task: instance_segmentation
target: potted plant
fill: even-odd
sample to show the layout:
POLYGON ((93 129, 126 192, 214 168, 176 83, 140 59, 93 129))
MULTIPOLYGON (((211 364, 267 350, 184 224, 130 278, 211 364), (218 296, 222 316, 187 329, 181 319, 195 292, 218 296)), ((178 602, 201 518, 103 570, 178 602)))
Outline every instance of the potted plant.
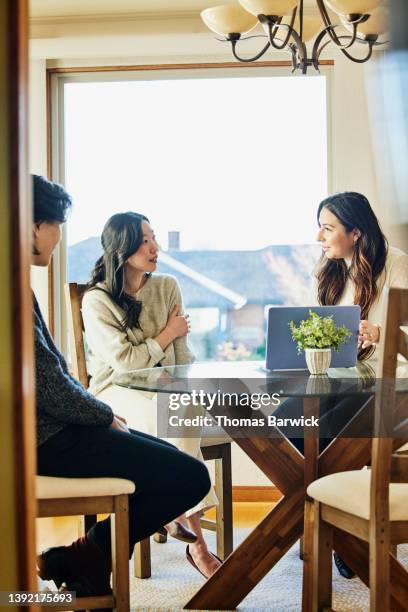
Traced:
POLYGON ((321 317, 315 312, 309 309, 309 317, 305 320, 300 321, 297 327, 293 320, 288 323, 292 334, 292 338, 297 344, 297 349, 299 354, 304 350, 307 365, 311 374, 318 375, 325 374, 330 366, 332 350, 338 351, 340 347, 352 334, 350 330, 344 325, 340 326, 336 326, 333 316, 321 317))

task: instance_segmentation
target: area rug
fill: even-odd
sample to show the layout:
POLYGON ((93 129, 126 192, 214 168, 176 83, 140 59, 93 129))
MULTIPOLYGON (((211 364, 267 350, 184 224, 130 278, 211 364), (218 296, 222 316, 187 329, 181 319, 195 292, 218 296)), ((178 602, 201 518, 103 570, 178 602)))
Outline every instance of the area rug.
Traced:
MULTIPOLYGON (((152 575, 150 579, 138 579, 133 577, 133 562, 130 567, 131 583, 131 606, 134 611, 169 612, 182 610, 184 605, 202 585, 204 580, 187 562, 185 556, 185 545, 169 537, 167 544, 158 544, 152 541, 151 549, 152 559, 152 575)), ((302 575, 302 562, 299 558, 299 547, 297 543, 241 603, 237 610, 244 612, 268 610, 270 612, 301 612, 302 575)), ((334 567, 333 572, 333 607, 338 612, 366 612, 369 607, 369 590, 357 577, 351 580, 343 579, 334 567)), ((398 559, 408 567, 408 544, 398 548, 398 559)), ((234 546, 242 541, 250 530, 246 529, 234 529, 234 546)), ((214 552, 215 549, 215 534, 207 532, 206 538, 214 552)))

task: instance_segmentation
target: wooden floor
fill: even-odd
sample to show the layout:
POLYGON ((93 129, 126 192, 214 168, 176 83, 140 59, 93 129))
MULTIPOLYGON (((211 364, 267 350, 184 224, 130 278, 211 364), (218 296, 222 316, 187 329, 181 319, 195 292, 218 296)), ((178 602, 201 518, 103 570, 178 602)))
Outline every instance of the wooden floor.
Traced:
MULTIPOLYGON (((51 518, 37 519, 37 551, 53 546, 69 544, 79 536, 79 532, 81 525, 80 519, 76 517, 59 517, 51 518)), ((234 527, 252 527, 259 523, 275 504, 271 502, 234 502, 233 507, 234 527)), ((208 518, 213 518, 215 514, 214 510, 207 512, 208 518)))

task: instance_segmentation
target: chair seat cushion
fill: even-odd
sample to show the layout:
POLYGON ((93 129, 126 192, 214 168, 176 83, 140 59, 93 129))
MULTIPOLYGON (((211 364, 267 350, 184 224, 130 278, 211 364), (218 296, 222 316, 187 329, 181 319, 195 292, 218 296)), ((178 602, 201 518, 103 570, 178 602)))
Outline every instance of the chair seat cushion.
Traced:
POLYGON ((36 476, 36 489, 37 499, 54 499, 84 497, 96 497, 126 494, 132 494, 135 490, 135 484, 131 481, 125 479, 104 477, 102 478, 66 478, 42 476, 36 476))
MULTIPOLYGON (((307 489, 308 495, 319 502, 361 518, 368 520, 370 513, 370 494, 371 470, 364 470, 341 472, 323 477, 310 484, 307 489)), ((401 521, 408 520, 408 483, 391 483, 390 488, 390 521, 401 521)))

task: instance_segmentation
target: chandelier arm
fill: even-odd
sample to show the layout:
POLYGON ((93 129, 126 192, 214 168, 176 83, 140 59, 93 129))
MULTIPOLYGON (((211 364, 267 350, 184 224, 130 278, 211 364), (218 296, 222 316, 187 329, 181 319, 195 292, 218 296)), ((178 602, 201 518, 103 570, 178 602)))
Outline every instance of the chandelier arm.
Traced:
POLYGON ((312 58, 313 64, 316 70, 320 72, 319 69, 319 61, 321 52, 333 41, 330 39, 318 49, 316 54, 313 54, 312 58))
POLYGON ((316 54, 313 54, 312 59, 313 64, 316 70, 319 72, 319 64, 320 56, 322 52, 326 47, 332 43, 332 39, 328 39, 317 51, 316 54))
MULTIPOLYGON (((256 38, 268 38, 267 34, 256 34, 258 35, 253 35, 243 37, 241 35, 239 39, 240 40, 244 41, 256 38)), ((232 42, 230 38, 220 38, 214 37, 215 40, 219 42, 226 43, 232 42)))
POLYGON ((365 58, 356 58, 352 56, 349 52, 344 49, 341 49, 342 53, 350 60, 356 63, 364 63, 368 61, 371 58, 373 50, 374 45, 372 41, 368 41, 368 43, 369 47, 368 52, 365 58))
POLYGON ((325 27, 327 27, 331 25, 331 21, 324 3, 323 0, 316 0, 317 5, 325 27))
MULTIPOLYGON (((360 22, 354 22, 352 23, 353 31, 349 43, 344 46, 343 46, 340 41, 339 47, 345 49, 346 49, 352 46, 355 42, 357 38, 357 33, 358 23, 360 22)), ((336 37, 340 40, 341 40, 342 36, 338 37, 336 37)), ((337 26, 333 26, 334 28, 337 26)))
POLYGON ((380 42, 378 40, 378 36, 376 36, 376 37, 369 40, 367 39, 361 39, 357 37, 356 42, 358 44, 363 44, 363 45, 369 42, 374 46, 382 46, 386 44, 389 44, 390 42, 389 40, 385 40, 380 42))
MULTIPOLYGON (((318 72, 319 61, 321 52, 333 41, 327 40, 318 50, 316 56, 314 54, 312 60, 315 68, 318 72)), ((349 46, 347 45, 340 50, 350 59, 358 63, 363 63, 369 60, 372 54, 372 49, 369 52, 367 57, 363 59, 357 59, 352 57, 346 50, 349 46)), ((357 39, 360 44, 369 44, 373 48, 375 46, 383 43, 378 43, 374 41, 365 41, 357 39)), ((351 38, 346 36, 342 36, 338 38, 351 38)))
POLYGON ((251 58, 242 58, 237 55, 236 50, 236 46, 237 40, 231 40, 232 52, 234 56, 238 61, 243 62, 252 62, 257 60, 261 58, 266 52, 270 46, 270 42, 268 41, 261 51, 258 54, 251 58))
POLYGON ((280 25, 281 21, 282 21, 282 17, 279 17, 277 21, 273 23, 267 21, 268 28, 269 30, 267 35, 265 35, 269 38, 270 42, 273 40, 278 32, 278 27, 276 26, 280 25), (273 35, 272 33, 272 29, 274 30, 273 35))
MULTIPOLYGON (((323 41, 324 37, 328 34, 330 35, 330 31, 340 26, 335 24, 326 28, 320 32, 314 43, 312 53, 312 60, 315 67, 320 55, 322 51, 329 43, 333 41, 332 37, 325 43, 319 48, 320 43, 323 41)), ((342 36, 336 36, 337 43, 334 43, 341 49, 346 49, 352 46, 355 42, 357 38, 357 32, 358 22, 352 22, 353 30, 352 35, 342 36), (348 42, 343 45, 341 39, 346 38, 348 42)))
POLYGON ((296 46, 292 44, 290 44, 289 47, 291 52, 292 66, 292 73, 294 73, 297 69, 298 68, 297 61, 296 46))
POLYGON ((336 27, 332 23, 323 0, 316 0, 325 28, 328 32, 330 37, 335 44, 339 45, 340 43, 339 39, 335 31, 330 28, 336 27))
MULTIPOLYGON (((333 24, 331 21, 323 0, 316 0, 322 19, 326 27, 325 28, 333 41, 340 47, 342 46, 340 42, 340 37, 336 35, 335 29, 341 24, 333 24)), ((353 27, 353 33, 357 25, 366 21, 370 16, 370 14, 360 14, 358 15, 354 15, 355 19, 348 21, 353 27)))
MULTIPOLYGON (((298 33, 290 26, 286 24, 281 24, 280 28, 281 27, 285 27, 288 31, 290 36, 294 39, 294 43, 298 50, 301 60, 306 60, 307 56, 306 47, 304 42, 300 38, 298 33)), ((273 40, 270 40, 270 44, 276 49, 284 49, 282 47, 275 45, 273 40)))
POLYGON ((320 47, 319 47, 321 43, 325 37, 327 33, 327 28, 320 32, 315 41, 313 46, 312 55, 312 60, 315 68, 318 69, 318 62, 321 51, 331 42, 333 41, 329 40, 324 44, 320 47))
MULTIPOLYGON (((290 28, 282 44, 276 44, 275 41, 278 29, 272 34, 272 28, 275 27, 272 23, 268 22, 269 30, 269 39, 273 47, 278 50, 282 50, 288 45, 292 32, 296 16, 297 11, 297 7, 296 5, 292 12, 291 21, 289 25, 290 28)), ((280 25, 288 27, 285 23, 280 25)), ((279 23, 280 24, 282 18, 280 18, 279 23)))

